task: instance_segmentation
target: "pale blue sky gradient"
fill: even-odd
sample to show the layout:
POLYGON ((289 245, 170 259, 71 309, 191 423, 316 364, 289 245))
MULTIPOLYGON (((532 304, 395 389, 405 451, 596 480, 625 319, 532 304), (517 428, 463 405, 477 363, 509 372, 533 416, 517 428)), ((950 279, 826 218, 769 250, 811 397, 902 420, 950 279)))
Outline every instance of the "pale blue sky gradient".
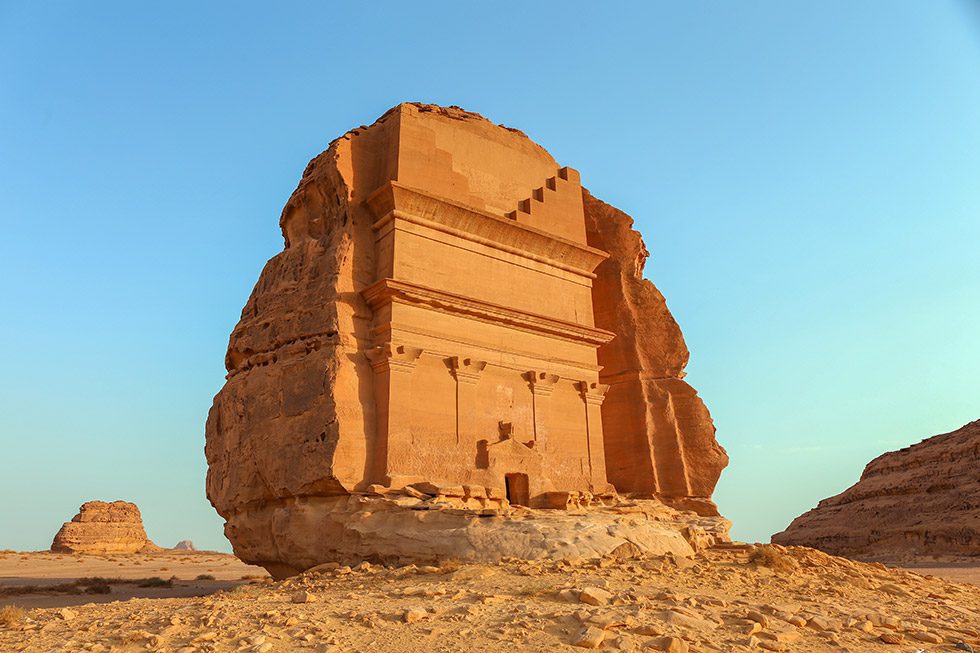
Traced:
POLYGON ((633 215, 652 253, 646 272, 664 293, 693 351, 688 378, 706 400, 731 459, 715 496, 738 538, 763 541, 820 499, 848 487, 871 457, 980 417, 980 15, 974 0, 758 2, 372 3, 0 2, 0 548, 45 549, 59 526, 87 499, 129 499, 140 504, 150 536, 167 547, 186 537, 205 547, 228 550, 219 519, 204 497, 203 425, 213 394, 221 387, 226 340, 265 261, 281 249, 278 215, 306 165, 331 139, 406 100, 456 104, 525 131, 564 164, 576 167, 593 193, 633 215))

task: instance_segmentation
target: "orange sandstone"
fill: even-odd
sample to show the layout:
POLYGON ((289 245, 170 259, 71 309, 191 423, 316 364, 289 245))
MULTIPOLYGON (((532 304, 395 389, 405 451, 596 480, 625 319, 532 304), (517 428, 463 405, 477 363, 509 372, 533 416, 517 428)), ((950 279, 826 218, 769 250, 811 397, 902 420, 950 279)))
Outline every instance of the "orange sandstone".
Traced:
POLYGON ((561 165, 523 134, 457 108, 402 103, 369 126, 346 133, 310 163, 280 219, 286 249, 268 262, 229 341, 226 384, 216 397, 207 422, 208 497, 226 521, 226 533, 241 557, 286 575, 358 546, 345 539, 365 537, 348 528, 331 543, 323 525, 364 509, 346 501, 351 493, 379 495, 398 490, 414 502, 432 496, 461 509, 500 511, 512 504, 540 508, 588 505, 620 494, 655 499, 708 516, 718 515, 710 496, 726 460, 705 405, 681 378, 689 353, 659 291, 641 276, 647 252, 629 217, 583 191, 577 171, 561 165))
POLYGON ((135 504, 123 501, 115 501, 110 503, 99 501, 90 501, 81 506, 77 515, 69 522, 64 523, 53 540, 51 551, 58 553, 105 554, 126 554, 144 551, 153 551, 158 549, 148 538, 144 529, 139 509, 135 504))

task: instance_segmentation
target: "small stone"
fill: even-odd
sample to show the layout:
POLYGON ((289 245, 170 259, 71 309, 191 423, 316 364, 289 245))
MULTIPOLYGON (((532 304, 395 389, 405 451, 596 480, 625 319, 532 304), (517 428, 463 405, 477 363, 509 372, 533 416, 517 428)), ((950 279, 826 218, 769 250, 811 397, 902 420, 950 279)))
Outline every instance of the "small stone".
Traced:
POLYGON ((882 633, 879 637, 879 640, 887 644, 891 644, 896 645, 904 643, 904 636, 898 633, 891 632, 882 633))
POLYGON ((662 637, 649 643, 652 648, 669 653, 688 653, 690 649, 688 644, 685 640, 672 636, 662 637))
POLYGON ((613 595, 609 592, 600 588, 590 587, 582 590, 579 595, 579 600, 590 605, 599 606, 608 604, 613 595))
POLYGON ((310 592, 304 590, 294 593, 291 598, 292 603, 302 604, 303 603, 311 603, 317 600, 316 596, 310 592))
POLYGON ((58 613, 61 618, 69 622, 73 620, 77 617, 77 613, 73 610, 66 608, 62 608, 58 613))
POLYGON ((758 646, 763 649, 769 651, 780 652, 787 651, 788 649, 787 645, 781 642, 770 640, 759 640, 758 646))
POLYGON ((661 627, 653 624, 645 624, 636 628, 635 632, 638 634, 648 636, 661 636, 665 634, 665 630, 661 627))
POLYGON ((416 609, 410 609, 405 612, 402 617, 404 622, 409 624, 417 622, 423 619, 427 616, 427 613, 423 610, 415 608, 416 609))
POLYGON ((934 633, 925 631, 911 633, 911 638, 928 643, 939 644, 943 642, 943 639, 938 635, 934 633))
POLYGON ((587 626, 572 643, 575 646, 586 648, 598 648, 602 643, 605 637, 605 631, 599 628, 592 626, 587 626))
POLYGON ((877 589, 880 591, 896 596, 909 596, 909 592, 903 588, 897 585, 893 584, 883 584, 877 589))
POLYGON ((761 625, 762 628, 769 628, 769 620, 767 616, 755 610, 749 610, 746 614, 746 618, 757 623, 761 625))

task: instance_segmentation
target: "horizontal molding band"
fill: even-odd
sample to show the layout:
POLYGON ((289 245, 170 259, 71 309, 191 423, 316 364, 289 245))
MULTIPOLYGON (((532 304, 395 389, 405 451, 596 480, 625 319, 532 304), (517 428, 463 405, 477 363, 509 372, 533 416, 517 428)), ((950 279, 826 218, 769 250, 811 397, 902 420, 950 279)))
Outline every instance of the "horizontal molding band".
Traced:
POLYGON ((502 325, 597 347, 612 340, 616 336, 611 332, 544 316, 431 288, 410 282, 392 279, 382 279, 361 291, 362 296, 375 310, 387 304, 395 302, 426 306, 438 310, 493 324, 502 325))

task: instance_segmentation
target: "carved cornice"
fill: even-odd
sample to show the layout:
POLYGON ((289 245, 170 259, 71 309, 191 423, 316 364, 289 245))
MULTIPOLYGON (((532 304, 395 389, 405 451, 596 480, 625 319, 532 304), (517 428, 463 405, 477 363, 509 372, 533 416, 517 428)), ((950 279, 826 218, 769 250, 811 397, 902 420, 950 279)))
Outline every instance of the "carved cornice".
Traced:
POLYGON ((418 360, 422 353, 422 349, 405 345, 398 345, 389 343, 369 349, 364 352, 376 374, 387 371, 411 372, 415 367, 418 360))
POLYGON ((605 252, 514 221, 503 216, 483 211, 391 181, 372 193, 365 201, 376 217, 373 229, 380 232, 392 221, 398 219, 407 221, 533 260, 567 271, 595 279, 594 269, 610 255, 605 252))
POLYGON ((480 375, 487 365, 487 361, 481 361, 470 358, 456 356, 448 358, 453 374, 458 383, 476 384, 479 379, 480 375))
POLYGON ((558 375, 544 371, 531 370, 527 372, 523 375, 530 387, 533 394, 541 396, 549 396, 552 392, 555 385, 560 379, 558 375))
POLYGON ((607 392, 611 386, 606 384, 586 381, 577 381, 576 386, 586 403, 592 405, 601 405, 607 392))
POLYGON ((390 303, 399 303, 423 305, 439 311, 463 316, 494 324, 499 324, 523 330, 596 346, 604 344, 613 339, 614 333, 544 316, 431 288, 410 282, 391 279, 382 279, 360 292, 374 310, 390 303))

